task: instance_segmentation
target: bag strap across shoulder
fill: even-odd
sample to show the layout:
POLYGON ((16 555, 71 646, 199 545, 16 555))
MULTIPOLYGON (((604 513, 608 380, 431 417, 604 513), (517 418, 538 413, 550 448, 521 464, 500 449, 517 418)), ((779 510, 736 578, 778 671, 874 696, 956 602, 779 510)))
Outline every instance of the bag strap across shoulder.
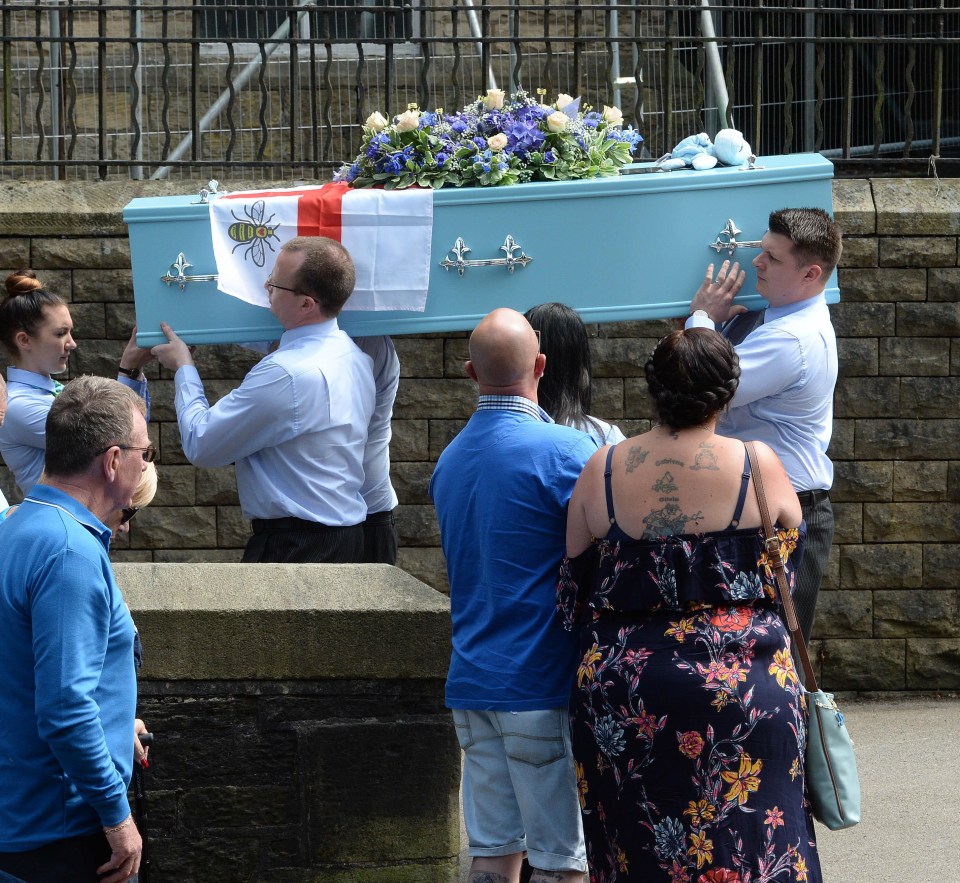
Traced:
POLYGON ((809 658, 805 642, 799 624, 792 596, 788 587, 779 537, 773 527, 764 491, 761 473, 753 442, 746 442, 745 446, 751 466, 753 480, 762 520, 767 554, 775 575, 777 588, 782 606, 787 627, 791 635, 796 653, 804 672, 807 690, 812 693, 818 690, 817 680, 809 658))

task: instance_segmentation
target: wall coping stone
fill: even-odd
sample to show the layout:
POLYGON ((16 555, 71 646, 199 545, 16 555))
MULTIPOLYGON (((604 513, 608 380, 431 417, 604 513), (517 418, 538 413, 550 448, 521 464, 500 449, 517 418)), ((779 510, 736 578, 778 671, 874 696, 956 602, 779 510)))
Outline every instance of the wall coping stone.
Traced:
POLYGON ((398 568, 386 565, 210 564, 117 564, 113 568, 139 628, 147 638, 141 678, 156 680, 444 679, 451 655, 449 598, 398 568))
POLYGON ((946 236, 960 234, 960 179, 877 178, 870 181, 876 207, 877 233, 881 235, 921 235, 946 236))
POLYGON ((860 179, 834 179, 832 185, 835 219, 840 225, 845 237, 853 235, 873 235, 876 231, 876 211, 869 181, 860 179))
MULTIPOLYGON (((0 215, 0 236, 56 236, 127 235, 127 228, 122 218, 122 209, 132 198, 192 194, 197 194, 207 182, 175 181, 111 181, 107 182, 85 181, 39 181, 18 180, 0 182, 0 202, 4 207, 0 215)), ((232 182, 229 190, 270 189, 296 186, 291 182, 232 182)))

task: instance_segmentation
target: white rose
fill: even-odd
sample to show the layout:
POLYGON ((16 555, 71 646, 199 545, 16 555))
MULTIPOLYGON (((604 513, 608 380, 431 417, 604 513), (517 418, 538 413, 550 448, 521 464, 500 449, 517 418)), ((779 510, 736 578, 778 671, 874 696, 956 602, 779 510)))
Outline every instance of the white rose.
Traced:
POLYGON ((602 117, 604 121, 613 126, 618 126, 623 124, 623 115, 621 110, 615 106, 609 106, 603 105, 602 117))
POLYGON ((484 107, 488 110, 497 110, 503 108, 505 97, 505 91, 498 89, 488 89, 486 95, 483 100, 484 107))
POLYGON ((387 125, 388 121, 378 110, 368 116, 364 125, 370 128, 377 132, 381 132, 387 125))
POLYGON ((487 146, 493 151, 501 151, 507 146, 508 140, 507 136, 503 133, 498 133, 487 139, 487 146))
POLYGON ((420 113, 416 110, 408 110, 396 117, 396 128, 398 132, 407 132, 412 131, 418 128, 420 119, 420 113))
POLYGON ((574 101, 573 97, 564 93, 560 93, 555 101, 555 105, 558 110, 561 110, 574 101))
POLYGON ((565 131, 568 125, 569 119, 565 114, 560 111, 555 111, 546 118, 547 127, 550 132, 557 133, 565 131))

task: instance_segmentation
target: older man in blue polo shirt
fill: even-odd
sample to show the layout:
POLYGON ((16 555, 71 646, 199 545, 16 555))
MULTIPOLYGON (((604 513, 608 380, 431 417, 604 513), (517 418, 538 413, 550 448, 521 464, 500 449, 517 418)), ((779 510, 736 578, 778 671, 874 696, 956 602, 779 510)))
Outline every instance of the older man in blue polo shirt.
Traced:
POLYGON ((740 385, 726 413, 718 420, 717 433, 745 440, 760 440, 768 444, 780 458, 800 499, 807 528, 806 550, 797 576, 796 607, 804 638, 810 640, 821 579, 827 563, 834 529, 833 511, 828 493, 833 481, 833 465, 827 454, 833 423, 833 395, 838 373, 837 344, 823 290, 842 253, 842 234, 836 222, 819 207, 772 211, 759 255, 753 261, 757 274, 757 292, 769 302, 767 310, 750 312, 731 304, 746 275, 725 261, 715 281, 712 264, 692 302, 687 327, 716 327, 735 344, 741 367, 740 385))
POLYGON ((13 517, 0 523, 0 669, 4 674, 0 708, 0 870, 32 883, 122 883, 138 872, 142 841, 131 817, 127 795, 134 755, 136 688, 134 661, 134 626, 112 571, 107 553, 111 531, 105 526, 126 507, 154 452, 147 434, 144 403, 133 391, 113 380, 83 376, 71 382, 51 407, 46 423, 46 477, 32 488, 13 517))
POLYGON ((161 326, 169 341, 152 349, 165 368, 175 371, 175 401, 183 451, 191 463, 200 466, 224 466, 235 462, 239 500, 244 516, 252 521, 254 534, 244 551, 243 562, 324 563, 357 563, 363 558, 363 525, 368 511, 361 490, 364 481, 363 458, 376 397, 371 361, 338 326, 337 317, 355 287, 355 269, 350 255, 339 242, 323 237, 296 237, 283 245, 267 283, 271 310, 284 329, 278 349, 261 360, 246 376, 240 386, 210 406, 189 349, 166 323, 161 326))
POLYGON ((546 365, 533 330, 522 314, 503 308, 484 317, 471 336, 467 374, 479 384, 479 407, 466 426, 441 454, 429 488, 438 516, 451 589, 453 649, 445 693, 464 753, 463 799, 473 881, 518 881, 523 852, 527 852, 535 883, 582 880, 586 861, 567 719, 568 700, 576 664, 576 644, 562 627, 555 611, 557 574, 565 549, 566 509, 574 484, 597 443, 584 432, 555 424, 537 404, 537 385, 546 365))

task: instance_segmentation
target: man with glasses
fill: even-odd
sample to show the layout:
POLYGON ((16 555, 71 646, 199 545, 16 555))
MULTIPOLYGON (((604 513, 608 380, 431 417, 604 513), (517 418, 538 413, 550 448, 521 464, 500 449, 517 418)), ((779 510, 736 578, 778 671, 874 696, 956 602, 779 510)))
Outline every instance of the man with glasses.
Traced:
POLYGON ((116 380, 86 376, 74 379, 54 401, 46 420, 45 476, 28 494, 13 517, 0 523, 0 596, 0 668, 5 678, 0 703, 0 870, 26 880, 122 883, 138 872, 142 841, 131 817, 127 794, 136 749, 134 739, 136 695, 133 623, 113 574, 107 553, 111 524, 121 517, 154 453, 147 434, 144 401, 116 380))
POLYGON ((323 237, 299 237, 283 244, 267 283, 271 310, 284 329, 278 349, 261 360, 235 389, 210 406, 188 347, 165 322, 161 326, 169 342, 152 350, 166 368, 175 371, 175 401, 183 451, 193 465, 211 467, 235 464, 240 505, 245 517, 252 520, 254 533, 244 551, 243 562, 360 563, 363 555, 363 525, 367 512, 361 490, 364 481, 363 456, 375 400, 374 379, 370 360, 338 326, 337 317, 353 290, 356 274, 351 257, 339 242, 323 237))
POLYGON ((571 677, 576 668, 576 640, 562 626, 555 609, 557 575, 565 551, 566 509, 576 481, 597 444, 587 433, 557 424, 537 405, 537 388, 546 363, 533 328, 519 312, 499 308, 484 318, 471 335, 466 373, 480 386, 477 411, 439 458, 429 489, 436 508, 450 584, 453 647, 445 694, 464 753, 463 780, 464 817, 472 860, 470 882, 516 883, 525 851, 536 883, 580 883, 587 866, 567 717, 571 677))

